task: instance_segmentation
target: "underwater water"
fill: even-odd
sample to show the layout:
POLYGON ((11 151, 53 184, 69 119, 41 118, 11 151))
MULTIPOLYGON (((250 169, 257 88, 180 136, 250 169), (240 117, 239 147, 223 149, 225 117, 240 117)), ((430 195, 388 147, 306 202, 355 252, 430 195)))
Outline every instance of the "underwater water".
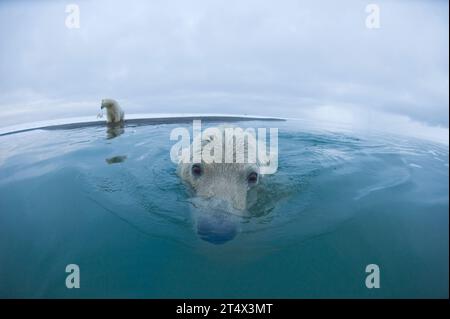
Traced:
POLYGON ((0 297, 56 298, 103 297, 172 298, 232 298, 256 297, 263 298, 354 298, 448 297, 449 223, 449 147, 419 140, 383 135, 360 135, 350 132, 310 128, 297 121, 276 122, 248 121, 234 124, 243 127, 278 127, 279 164, 277 173, 265 177, 257 187, 257 203, 249 209, 249 216, 238 218, 239 228, 235 236, 219 245, 203 240, 195 228, 195 209, 189 190, 177 175, 176 166, 170 159, 170 149, 175 142, 169 139, 171 130, 181 124, 136 126, 128 125, 118 132, 101 126, 62 130, 39 130, 0 136, 0 297), (80 269, 80 289, 68 289, 65 284, 67 264, 77 264, 80 269), (368 289, 365 284, 368 264, 377 264, 380 270, 380 289, 368 289))

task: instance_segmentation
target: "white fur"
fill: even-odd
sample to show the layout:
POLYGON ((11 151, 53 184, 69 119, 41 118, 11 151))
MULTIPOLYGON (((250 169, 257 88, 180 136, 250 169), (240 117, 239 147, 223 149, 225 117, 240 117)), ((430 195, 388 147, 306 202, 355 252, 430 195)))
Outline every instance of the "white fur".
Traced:
MULTIPOLYGON (((203 172, 201 176, 194 176, 192 172, 192 160, 193 152, 209 152, 209 146, 213 141, 217 139, 217 136, 207 134, 203 136, 201 143, 201 149, 194 151, 192 144, 191 147, 191 158, 188 163, 180 162, 178 172, 180 176, 185 182, 191 186, 197 196, 226 202, 230 208, 243 212, 247 208, 256 201, 256 195, 254 189, 261 176, 258 176, 258 181, 257 183, 248 184, 247 178, 250 173, 255 172, 259 175, 259 168, 260 164, 257 159, 256 163, 226 163, 223 161, 220 163, 207 163, 202 159, 201 165, 203 172)), ((238 154, 246 154, 251 146, 256 143, 246 143, 234 139, 235 145, 227 148, 224 144, 223 155, 225 159, 225 152, 231 151, 236 158, 238 154)), ((225 142, 225 126, 220 126, 215 129, 221 138, 225 142)), ((254 139, 253 134, 249 138, 254 139)))
POLYGON ((119 105, 118 102, 112 99, 102 99, 101 109, 106 108, 107 116, 107 123, 118 123, 124 120, 124 112, 119 105))

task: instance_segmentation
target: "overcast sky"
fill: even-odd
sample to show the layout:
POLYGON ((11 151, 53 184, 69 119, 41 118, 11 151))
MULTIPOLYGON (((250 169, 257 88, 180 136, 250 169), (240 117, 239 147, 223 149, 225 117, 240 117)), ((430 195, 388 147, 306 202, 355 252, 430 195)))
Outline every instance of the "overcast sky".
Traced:
POLYGON ((390 116, 448 134, 449 116, 449 30, 448 1, 357 1, 243 0, 199 1, 191 0, 97 1, 0 1, 0 126, 39 120, 98 114, 102 97, 116 98, 128 113, 173 112, 241 113, 298 117, 317 116, 328 119, 385 117, 390 116), (372 2, 380 6, 380 29, 366 28, 366 5, 372 2), (80 9, 80 29, 66 28, 66 6, 70 3, 78 4, 80 9))

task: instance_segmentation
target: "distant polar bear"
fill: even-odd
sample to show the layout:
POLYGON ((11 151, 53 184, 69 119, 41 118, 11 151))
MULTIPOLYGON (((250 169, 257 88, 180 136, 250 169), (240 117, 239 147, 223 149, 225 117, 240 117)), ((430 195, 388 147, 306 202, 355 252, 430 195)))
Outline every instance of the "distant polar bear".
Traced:
POLYGON ((123 121, 124 119, 124 112, 119 105, 118 102, 112 99, 104 99, 102 100, 101 109, 102 109, 106 108, 107 112, 107 123, 118 123, 123 121))

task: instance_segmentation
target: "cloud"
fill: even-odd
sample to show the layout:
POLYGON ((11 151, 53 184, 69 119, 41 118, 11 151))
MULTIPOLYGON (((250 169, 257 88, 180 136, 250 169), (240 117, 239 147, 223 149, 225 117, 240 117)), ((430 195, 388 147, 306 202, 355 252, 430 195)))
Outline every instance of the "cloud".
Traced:
POLYGON ((112 97, 126 102, 129 112, 222 112, 290 116, 300 116, 329 104, 343 112, 386 113, 409 118, 413 121, 448 128, 449 109, 448 78, 448 1, 377 1, 381 10, 381 29, 367 29, 365 25, 367 1, 277 1, 273 0, 225 1, 100 1, 76 1, 80 7, 80 29, 66 29, 65 24, 65 3, 50 1, 0 2, 0 9, 0 115, 11 124, 44 112, 50 118, 77 111, 58 105, 82 104, 78 115, 90 115, 97 112, 97 101, 104 97, 112 97))

